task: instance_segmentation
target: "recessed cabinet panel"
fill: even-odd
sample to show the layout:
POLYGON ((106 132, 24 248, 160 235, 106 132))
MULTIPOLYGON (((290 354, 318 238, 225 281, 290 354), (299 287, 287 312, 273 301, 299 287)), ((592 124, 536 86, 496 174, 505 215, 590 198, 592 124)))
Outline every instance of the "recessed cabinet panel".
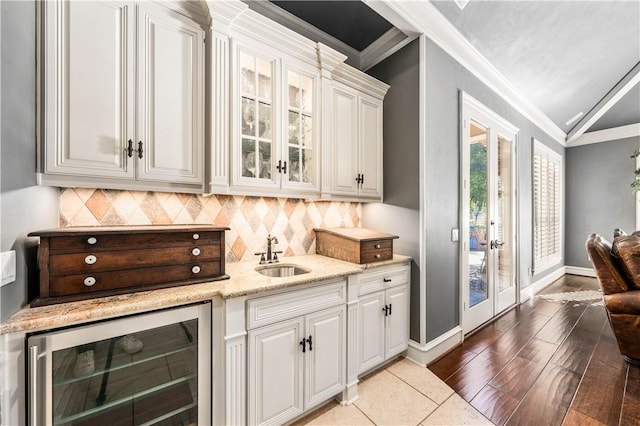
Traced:
POLYGON ((248 423, 253 425, 282 423, 302 413, 303 409, 303 354, 298 343, 303 339, 303 317, 263 327, 249 332, 248 361, 249 388, 248 423))
POLYGON ((87 175, 129 178, 133 176, 133 170, 127 163, 125 148, 128 138, 133 137, 133 123, 129 118, 129 113, 133 112, 134 88, 131 78, 134 67, 133 49, 126 42, 133 34, 133 6, 115 2, 52 2, 44 4, 47 30, 58 34, 59 38, 50 36, 46 41, 47 68, 45 72, 46 86, 44 97, 47 104, 44 135, 46 158, 45 164, 46 172, 77 175, 87 175))
POLYGON ((332 142, 332 171, 333 177, 332 192, 338 194, 353 195, 357 194, 357 147, 358 129, 357 124, 358 106, 356 93, 340 85, 335 84, 332 97, 333 108, 332 117, 332 142))
POLYGON ((139 8, 139 101, 140 116, 145 118, 138 123, 137 157, 141 160, 138 175, 139 179, 171 182, 194 183, 202 182, 203 159, 199 154, 203 145, 203 129, 197 124, 202 122, 201 114, 204 107, 202 94, 203 78, 199 61, 203 58, 203 31, 195 24, 168 10, 147 10, 142 4, 139 8))
POLYGON ((409 336, 408 334, 409 328, 409 300, 408 298, 409 292, 407 284, 401 286, 392 288, 387 291, 387 304, 390 313, 387 317, 386 344, 386 351, 385 358, 389 358, 407 349, 409 336))
POLYGON ((364 372, 383 362, 385 358, 385 324, 384 317, 385 293, 381 291, 360 298, 358 309, 359 309, 359 317, 358 321, 360 325, 359 334, 359 355, 358 357, 359 373, 364 372))
POLYGON ((306 316, 305 328, 306 332, 308 357, 306 365, 306 387, 305 410, 312 408, 342 390, 345 385, 346 336, 345 331, 345 304, 335 308, 306 316))
POLYGON ((359 102, 360 126, 360 156, 361 160, 359 169, 361 174, 360 195, 369 197, 380 198, 382 186, 381 178, 382 173, 382 102, 361 95, 359 102))

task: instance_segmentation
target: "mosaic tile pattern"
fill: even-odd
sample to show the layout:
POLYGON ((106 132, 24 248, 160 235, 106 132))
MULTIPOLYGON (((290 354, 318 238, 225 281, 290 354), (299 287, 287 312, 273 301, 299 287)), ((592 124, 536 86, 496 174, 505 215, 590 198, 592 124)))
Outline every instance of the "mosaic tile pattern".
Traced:
POLYGON ((315 253, 315 238, 314 227, 359 227, 362 210, 360 203, 343 202, 305 201, 299 199, 216 195, 206 196, 189 194, 74 188, 61 189, 59 218, 61 227, 74 226, 176 224, 213 224, 219 226, 227 226, 232 229, 226 232, 226 261, 231 262, 255 259, 254 253, 265 250, 266 238, 269 234, 277 236, 279 243, 276 248, 283 251, 285 256, 300 255, 315 253))

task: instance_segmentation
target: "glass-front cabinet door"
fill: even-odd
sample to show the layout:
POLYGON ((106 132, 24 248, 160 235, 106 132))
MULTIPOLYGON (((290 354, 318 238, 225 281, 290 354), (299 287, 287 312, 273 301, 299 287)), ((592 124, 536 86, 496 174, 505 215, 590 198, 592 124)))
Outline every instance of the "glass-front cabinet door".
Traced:
POLYGON ((143 315, 29 337, 30 425, 110 425, 185 425, 207 424, 211 421, 210 386, 210 304, 190 307, 143 315))
POLYGON ((235 161, 234 185, 254 185, 272 187, 277 185, 274 167, 275 154, 274 141, 276 134, 274 127, 274 82, 276 67, 275 59, 257 55, 239 47, 237 57, 237 97, 235 103, 237 116, 234 140, 238 142, 234 146, 235 161))
POLYGON ((234 54, 232 70, 232 107, 234 112, 232 122, 232 185, 249 194, 252 188, 271 189, 271 195, 317 192, 318 185, 317 144, 320 138, 317 116, 319 96, 318 72, 314 68, 283 57, 265 46, 247 45, 237 42, 232 50, 234 54))
POLYGON ((285 115, 286 123, 284 150, 284 165, 287 169, 282 174, 282 186, 294 189, 313 189, 317 180, 315 163, 316 153, 315 145, 318 138, 316 134, 317 125, 315 125, 316 79, 315 75, 287 68, 286 74, 285 97, 287 106, 285 115))

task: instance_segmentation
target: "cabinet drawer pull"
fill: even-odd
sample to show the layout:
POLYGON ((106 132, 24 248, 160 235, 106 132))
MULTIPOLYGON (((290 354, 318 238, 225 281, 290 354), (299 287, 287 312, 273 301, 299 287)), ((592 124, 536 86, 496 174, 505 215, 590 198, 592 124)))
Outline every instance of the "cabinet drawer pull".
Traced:
POLYGON ((91 245, 93 245, 97 243, 97 238, 93 237, 89 237, 87 240, 87 243, 91 245))
POLYGON ((93 286, 96 282, 96 279, 93 277, 89 276, 84 279, 84 285, 88 287, 89 287, 93 286))
POLYGON ((392 281, 392 279, 388 278, 383 278, 383 281, 386 283, 388 283, 392 281))
POLYGON ((192 254, 195 256, 199 256, 201 254, 201 250, 197 247, 192 249, 192 254))
POLYGON ((380 249, 381 247, 381 245, 380 244, 376 244, 375 247, 376 249, 380 249))
POLYGON ((97 257, 94 255, 89 255, 85 257, 85 263, 89 265, 92 265, 96 263, 97 261, 97 257))
POLYGON ((138 144, 138 158, 141 159, 143 158, 143 145, 142 141, 139 141, 138 144))
POLYGON ((299 343, 302 347, 302 352, 305 353, 306 351, 306 340, 304 337, 299 343))
POLYGON ((192 267, 192 273, 196 274, 200 273, 201 269, 200 266, 196 265, 192 267))
POLYGON ((193 235, 193 239, 196 240, 198 240, 200 237, 198 233, 194 233, 193 235))
POLYGON ((310 335, 307 340, 307 342, 309 346, 309 351, 310 351, 314 350, 312 348, 312 336, 310 335))
POLYGON ((375 257, 376 259, 380 259, 381 257, 381 255, 380 254, 376 254, 375 257))

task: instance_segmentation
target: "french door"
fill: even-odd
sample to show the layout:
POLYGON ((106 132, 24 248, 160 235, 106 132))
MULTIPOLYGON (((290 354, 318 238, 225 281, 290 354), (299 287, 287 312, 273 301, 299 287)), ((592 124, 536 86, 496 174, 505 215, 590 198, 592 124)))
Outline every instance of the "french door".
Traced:
POLYGON ((503 119, 466 94, 462 92, 462 135, 461 158, 462 162, 461 243, 461 266, 462 327, 465 334, 493 318, 516 303, 516 293, 515 182, 515 146, 518 130, 503 119))

